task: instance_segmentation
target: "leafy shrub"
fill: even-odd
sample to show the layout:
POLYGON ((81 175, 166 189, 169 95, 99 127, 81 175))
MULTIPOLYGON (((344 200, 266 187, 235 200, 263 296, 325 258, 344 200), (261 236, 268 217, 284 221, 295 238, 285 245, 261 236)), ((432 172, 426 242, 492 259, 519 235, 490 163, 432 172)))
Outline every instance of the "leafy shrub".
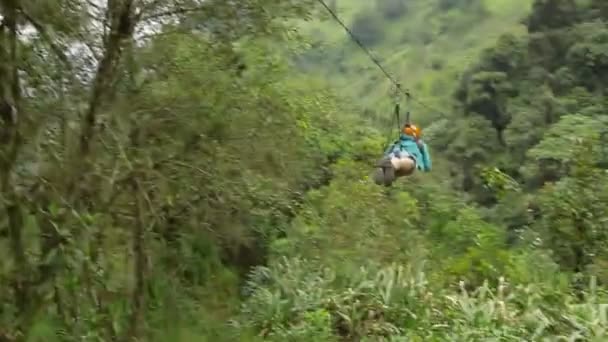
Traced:
POLYGON ((457 291, 447 290, 435 292, 423 273, 410 267, 394 265, 378 269, 362 268, 357 272, 350 273, 346 279, 337 278, 334 272, 302 259, 284 259, 271 267, 260 267, 253 274, 248 286, 250 294, 233 326, 239 329, 253 328, 268 341, 325 341, 352 340, 365 341, 388 340, 394 341, 497 340, 506 341, 571 339, 576 337, 591 341, 599 341, 607 337, 606 305, 601 303, 607 294, 597 291, 594 281, 582 301, 577 301, 569 295, 544 286, 510 284, 500 277, 495 288, 485 284, 473 290, 467 290, 462 283, 457 291))

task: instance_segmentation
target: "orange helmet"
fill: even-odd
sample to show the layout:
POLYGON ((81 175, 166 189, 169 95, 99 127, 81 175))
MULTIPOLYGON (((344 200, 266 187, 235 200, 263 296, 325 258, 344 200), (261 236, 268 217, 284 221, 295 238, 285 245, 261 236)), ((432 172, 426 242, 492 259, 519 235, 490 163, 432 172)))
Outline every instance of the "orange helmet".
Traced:
POLYGON ((405 124, 401 132, 405 134, 414 137, 415 139, 419 139, 420 138, 422 134, 422 130, 417 126, 412 124, 405 124))

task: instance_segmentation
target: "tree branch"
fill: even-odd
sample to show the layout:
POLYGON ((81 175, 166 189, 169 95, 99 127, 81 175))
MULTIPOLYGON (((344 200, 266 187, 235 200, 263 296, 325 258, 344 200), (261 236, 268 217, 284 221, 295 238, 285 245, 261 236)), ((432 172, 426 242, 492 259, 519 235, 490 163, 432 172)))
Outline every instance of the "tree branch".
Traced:
POLYGON ((93 137, 97 113, 104 97, 108 91, 114 77, 117 65, 122 56, 122 44, 124 40, 131 37, 135 26, 135 22, 132 14, 133 8, 132 4, 133 0, 128 0, 118 8, 111 7, 107 9, 108 13, 113 13, 110 15, 111 25, 111 31, 108 39, 106 43, 104 54, 99 64, 95 78, 92 92, 85 118, 80 140, 80 147, 81 157, 86 157, 90 149, 90 143, 93 137))
POLYGON ((151 14, 147 16, 143 16, 143 12, 142 11, 141 22, 145 22, 150 20, 159 19, 164 17, 187 14, 196 12, 201 11, 207 10, 209 7, 202 5, 201 6, 192 8, 178 8, 151 14))

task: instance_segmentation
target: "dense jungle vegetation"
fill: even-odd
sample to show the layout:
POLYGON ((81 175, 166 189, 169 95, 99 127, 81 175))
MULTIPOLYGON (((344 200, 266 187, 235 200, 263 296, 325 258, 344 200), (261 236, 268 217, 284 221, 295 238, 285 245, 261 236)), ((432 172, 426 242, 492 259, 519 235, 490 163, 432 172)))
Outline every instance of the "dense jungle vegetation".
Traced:
POLYGON ((422 127, 434 161, 431 174, 416 173, 389 188, 377 186, 368 178, 387 141, 396 137, 390 82, 315 0, 177 0, 37 1, 1 0, 0 9, 0 342, 34 341, 608 341, 608 143, 608 2, 599 0, 326 0, 391 74, 412 92, 414 101, 401 104, 422 127))

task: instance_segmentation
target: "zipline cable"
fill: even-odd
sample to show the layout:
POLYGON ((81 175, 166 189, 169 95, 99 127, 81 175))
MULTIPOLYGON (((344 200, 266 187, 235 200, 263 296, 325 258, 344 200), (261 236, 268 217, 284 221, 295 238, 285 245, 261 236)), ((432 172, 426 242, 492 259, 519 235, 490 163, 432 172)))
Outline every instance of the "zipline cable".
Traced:
POLYGON ((402 92, 407 98, 409 100, 411 100, 424 107, 430 110, 438 113, 445 117, 447 115, 442 111, 435 109, 421 101, 413 98, 409 90, 403 91, 399 82, 393 77, 392 77, 371 52, 352 32, 343 22, 333 10, 326 4, 324 0, 317 0, 317 2, 323 6, 333 18, 348 34, 351 39, 367 54, 370 59, 382 72, 390 82, 392 82, 398 92, 402 92))
MULTIPOLYGON (((317 0, 330 14, 337 23, 343 27, 345 31, 349 34, 350 38, 366 53, 371 60, 395 86, 399 89, 401 88, 400 84, 392 77, 380 63, 372 53, 365 46, 352 32, 342 21, 332 9, 326 4, 324 0, 317 0)), ((405 94, 408 95, 409 91, 405 90, 405 94)))

